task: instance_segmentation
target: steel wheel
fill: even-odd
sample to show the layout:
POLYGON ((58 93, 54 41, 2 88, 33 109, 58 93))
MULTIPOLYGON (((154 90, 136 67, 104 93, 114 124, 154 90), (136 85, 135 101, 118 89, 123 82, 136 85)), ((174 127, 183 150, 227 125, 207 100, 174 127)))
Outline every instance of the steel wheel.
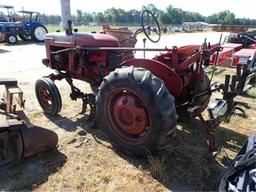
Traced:
POLYGON ((128 67, 125 68, 117 69, 106 77, 104 79, 97 93, 96 100, 97 118, 100 126, 110 138, 115 146, 125 152, 132 153, 138 156, 144 156, 146 151, 149 151, 153 153, 166 148, 171 140, 172 137, 175 130, 177 118, 174 100, 165 86, 163 81, 156 77, 149 71, 142 68, 128 67))
POLYGON ((47 28, 42 25, 37 25, 39 26, 35 26, 32 31, 32 34, 31 35, 33 40, 38 42, 42 42, 44 41, 44 37, 47 32, 48 34, 47 28))
POLYGON ((149 115, 150 111, 149 110, 144 102, 141 97, 131 90, 119 88, 110 93, 110 96, 106 102, 106 107, 108 110, 107 117, 110 121, 112 125, 113 129, 120 139, 128 140, 134 144, 142 143, 148 136, 150 131, 150 119, 149 115))
POLYGON ((56 86, 51 79, 46 78, 42 78, 42 79, 37 80, 35 88, 37 99, 41 107, 47 115, 55 115, 61 110, 62 104, 61 97, 57 87, 56 86))

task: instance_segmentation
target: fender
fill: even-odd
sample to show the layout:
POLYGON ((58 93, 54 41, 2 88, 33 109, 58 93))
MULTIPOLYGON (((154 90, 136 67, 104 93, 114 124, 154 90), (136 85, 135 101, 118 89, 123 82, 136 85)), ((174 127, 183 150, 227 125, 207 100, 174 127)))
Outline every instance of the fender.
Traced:
POLYGON ((140 67, 144 68, 152 72, 152 74, 153 74, 161 79, 165 82, 165 85, 169 91, 173 96, 175 96, 179 95, 179 94, 183 88, 183 83, 181 79, 178 74, 174 70, 162 63, 158 61, 149 59, 131 59, 133 60, 123 61, 125 62, 121 63, 121 67, 125 66, 129 66, 140 67))

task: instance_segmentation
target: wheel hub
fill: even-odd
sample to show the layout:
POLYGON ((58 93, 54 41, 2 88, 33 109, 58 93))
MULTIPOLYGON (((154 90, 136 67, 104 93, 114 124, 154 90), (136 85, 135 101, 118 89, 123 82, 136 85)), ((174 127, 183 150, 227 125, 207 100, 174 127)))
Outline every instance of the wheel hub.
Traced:
POLYGON ((11 36, 10 35, 9 40, 11 43, 15 43, 16 39, 14 36, 11 36))
POLYGON ((42 88, 41 88, 39 92, 41 96, 43 102, 47 105, 51 105, 52 103, 52 98, 50 94, 46 89, 42 88))
POLYGON ((142 133, 146 130, 148 129, 148 121, 147 112, 146 108, 139 98, 138 98, 134 95, 123 95, 119 97, 115 100, 114 107, 114 117, 118 125, 121 129, 127 133, 134 135, 137 135, 142 133))

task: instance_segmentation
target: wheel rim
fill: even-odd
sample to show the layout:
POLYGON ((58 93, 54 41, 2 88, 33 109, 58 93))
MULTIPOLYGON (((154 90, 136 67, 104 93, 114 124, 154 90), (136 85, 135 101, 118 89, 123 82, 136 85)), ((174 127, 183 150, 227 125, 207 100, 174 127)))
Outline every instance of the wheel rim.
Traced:
POLYGON ((47 32, 46 31, 44 28, 39 26, 40 27, 36 27, 34 33, 35 36, 37 40, 42 41, 44 40, 44 37, 47 32))
POLYGON ((148 109, 143 101, 134 91, 126 89, 116 89, 110 93, 110 96, 107 102, 108 119, 110 120, 111 126, 114 132, 123 140, 127 142, 131 141, 134 144, 140 143, 144 141, 148 136, 151 129, 150 128, 151 122, 148 109))
POLYGON ((53 105, 53 97, 52 95, 46 87, 42 85, 41 84, 38 88, 39 98, 40 96, 40 101, 43 106, 44 109, 48 110, 52 109, 53 105))
POLYGON ((15 43, 16 41, 16 40, 15 36, 9 36, 9 38, 8 38, 10 43, 15 43))

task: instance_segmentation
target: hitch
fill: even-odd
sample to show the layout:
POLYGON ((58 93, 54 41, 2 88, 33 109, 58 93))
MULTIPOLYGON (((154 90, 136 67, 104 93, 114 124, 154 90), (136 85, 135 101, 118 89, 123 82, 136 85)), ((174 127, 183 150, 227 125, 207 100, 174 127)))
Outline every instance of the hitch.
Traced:
POLYGON ((83 114, 87 112, 87 108, 88 106, 90 107, 90 111, 86 120, 88 120, 89 121, 94 119, 95 117, 96 112, 95 103, 95 95, 90 93, 84 93, 79 89, 73 85, 73 80, 71 78, 67 77, 65 77, 66 80, 69 85, 70 85, 71 89, 70 98, 73 100, 77 100, 78 98, 82 99, 83 104, 82 106, 82 110, 80 114, 83 114))

